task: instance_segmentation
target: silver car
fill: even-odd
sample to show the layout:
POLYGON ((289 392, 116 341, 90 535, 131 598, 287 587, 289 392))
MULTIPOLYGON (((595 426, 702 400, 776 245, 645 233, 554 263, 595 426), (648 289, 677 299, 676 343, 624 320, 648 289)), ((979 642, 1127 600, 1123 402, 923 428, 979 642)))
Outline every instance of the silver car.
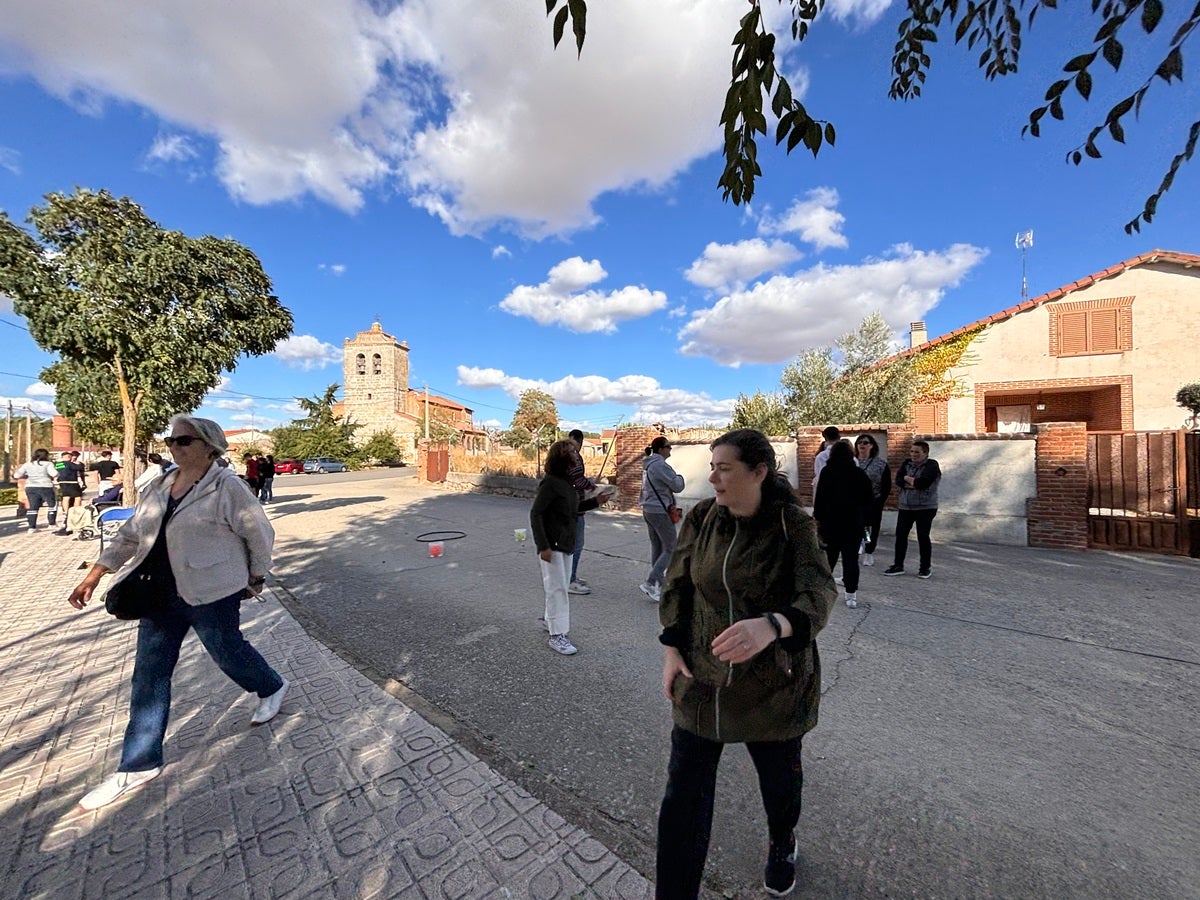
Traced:
POLYGON ((323 474, 337 472, 344 472, 348 470, 346 465, 342 462, 336 459, 328 457, 307 458, 304 462, 303 469, 306 474, 312 474, 316 473, 323 474))

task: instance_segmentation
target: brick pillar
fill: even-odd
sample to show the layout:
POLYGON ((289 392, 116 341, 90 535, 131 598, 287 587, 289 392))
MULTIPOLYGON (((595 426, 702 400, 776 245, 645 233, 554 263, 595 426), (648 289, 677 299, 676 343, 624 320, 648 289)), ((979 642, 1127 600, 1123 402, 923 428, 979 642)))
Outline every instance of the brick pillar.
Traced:
POLYGON ((1085 422, 1056 422, 1037 424, 1036 475, 1037 497, 1027 501, 1028 543, 1034 547, 1084 550, 1088 547, 1087 492, 1087 434, 1085 422))
POLYGON ((70 448, 74 446, 74 442, 73 433, 70 420, 63 416, 56 414, 52 420, 52 447, 57 450, 61 450, 70 448))
POLYGON ((645 426, 635 426, 617 429, 614 439, 615 443, 613 454, 618 489, 616 497, 611 503, 611 508, 626 511, 637 510, 641 486, 643 468, 644 450, 660 433, 656 428, 645 426))
POLYGON ((417 477, 419 483, 428 483, 428 458, 430 443, 428 439, 421 438, 417 440, 417 477))
POLYGON ((796 492, 800 505, 810 507, 814 505, 813 462, 825 443, 821 434, 823 426, 805 426, 798 429, 795 437, 797 457, 797 479, 796 492))
MULTIPOLYGON (((887 426, 887 462, 892 474, 893 486, 902 463, 910 458, 912 444, 918 435, 907 426, 887 426)), ((885 505, 886 509, 898 509, 898 503, 899 491, 894 487, 885 505)))

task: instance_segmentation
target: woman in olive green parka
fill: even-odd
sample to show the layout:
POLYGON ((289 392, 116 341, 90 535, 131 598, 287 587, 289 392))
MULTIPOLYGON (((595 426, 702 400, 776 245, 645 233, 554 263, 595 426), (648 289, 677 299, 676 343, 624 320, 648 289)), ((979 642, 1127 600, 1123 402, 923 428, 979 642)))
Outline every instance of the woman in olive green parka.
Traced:
POLYGON ((664 650, 663 690, 672 703, 674 723, 667 787, 660 812, 658 832, 657 897, 695 897, 699 889, 711 828, 717 766, 724 744, 745 742, 758 772, 771 842, 763 882, 768 892, 780 897, 794 888, 795 827, 799 819, 802 781, 801 740, 817 721, 821 679, 815 636, 827 622, 838 595, 811 518, 801 510, 786 479, 777 472, 774 451, 765 436, 752 429, 737 429, 713 441, 710 479, 716 496, 695 506, 686 518, 663 585, 660 612, 664 650))

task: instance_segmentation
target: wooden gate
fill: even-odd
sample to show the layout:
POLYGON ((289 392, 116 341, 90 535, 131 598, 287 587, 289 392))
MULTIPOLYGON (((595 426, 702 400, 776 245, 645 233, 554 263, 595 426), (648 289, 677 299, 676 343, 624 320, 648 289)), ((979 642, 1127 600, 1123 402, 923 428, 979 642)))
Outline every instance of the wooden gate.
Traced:
POLYGON ((431 444, 428 449, 426 478, 428 482, 444 482, 448 473, 449 463, 449 449, 447 444, 431 444))
POLYGON ((1195 516, 1189 515, 1189 507, 1200 493, 1200 489, 1189 491, 1197 478, 1196 452, 1200 447, 1195 435, 1175 432, 1094 432, 1088 434, 1088 503, 1089 545, 1096 548, 1145 551, 1187 555, 1191 547, 1191 526, 1195 516))

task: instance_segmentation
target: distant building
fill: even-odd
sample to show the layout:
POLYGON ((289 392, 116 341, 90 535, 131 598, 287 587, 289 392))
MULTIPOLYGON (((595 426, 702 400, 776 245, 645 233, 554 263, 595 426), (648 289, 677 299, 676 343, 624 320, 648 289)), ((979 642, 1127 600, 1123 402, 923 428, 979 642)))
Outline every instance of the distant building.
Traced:
POLYGON ((253 428, 224 430, 224 433, 229 447, 228 454, 233 455, 240 455, 248 450, 266 453, 272 452, 274 448, 273 439, 269 433, 253 428))
POLYGON ((431 425, 440 424, 456 431, 460 445, 471 451, 485 451, 487 444, 487 434, 473 425, 473 410, 450 399, 409 388, 409 346, 383 331, 379 322, 375 322, 369 329, 345 340, 343 352, 344 381, 343 400, 335 405, 334 412, 360 426, 355 435, 356 443, 365 444, 375 432, 391 432, 406 453, 415 451, 417 440, 424 436, 423 422, 426 408, 431 425))

